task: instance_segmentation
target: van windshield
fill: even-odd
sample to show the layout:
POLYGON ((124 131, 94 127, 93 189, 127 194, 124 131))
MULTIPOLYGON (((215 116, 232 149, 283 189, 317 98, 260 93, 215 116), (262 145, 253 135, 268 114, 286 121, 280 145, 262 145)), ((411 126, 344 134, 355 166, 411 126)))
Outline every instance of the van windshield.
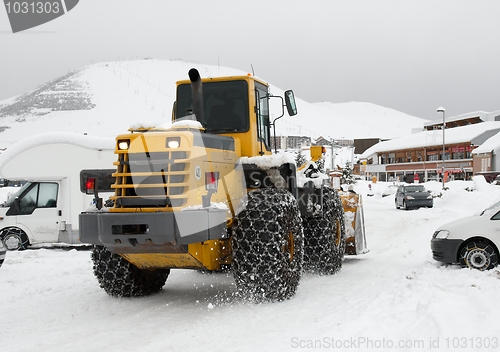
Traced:
POLYGON ((28 188, 32 184, 31 182, 27 182, 19 189, 13 194, 9 196, 7 200, 1 205, 4 207, 10 207, 16 198, 20 196, 24 190, 28 188))

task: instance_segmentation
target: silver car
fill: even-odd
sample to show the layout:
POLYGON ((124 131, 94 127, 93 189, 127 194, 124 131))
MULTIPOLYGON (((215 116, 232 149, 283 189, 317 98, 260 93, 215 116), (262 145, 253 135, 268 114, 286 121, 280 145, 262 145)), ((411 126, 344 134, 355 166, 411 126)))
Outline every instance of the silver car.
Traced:
POLYGON ((433 208, 433 197, 431 193, 427 191, 423 185, 417 184, 407 184, 405 185, 400 185, 397 190, 395 196, 395 205, 397 209, 401 208, 407 210, 413 208, 417 208, 424 207, 433 208))
POLYGON ((500 201, 486 209, 480 214, 459 219, 439 227, 432 236, 431 245, 432 254, 434 259, 446 263, 457 263, 464 267, 481 270, 488 270, 493 268, 498 265, 499 259, 500 237, 500 201))

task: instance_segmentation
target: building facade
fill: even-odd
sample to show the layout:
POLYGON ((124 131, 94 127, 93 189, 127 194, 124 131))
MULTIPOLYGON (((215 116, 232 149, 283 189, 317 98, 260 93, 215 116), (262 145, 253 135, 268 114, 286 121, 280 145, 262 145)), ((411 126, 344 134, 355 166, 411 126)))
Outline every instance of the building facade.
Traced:
POLYGON ((435 130, 426 130, 406 137, 379 143, 370 148, 362 154, 360 158, 363 162, 360 171, 361 175, 368 177, 376 176, 380 181, 387 181, 396 180, 412 182, 416 174, 421 181, 434 180, 442 180, 443 175, 450 179, 468 179, 475 174, 473 152, 476 148, 500 131, 500 122, 490 121, 450 128, 435 130))

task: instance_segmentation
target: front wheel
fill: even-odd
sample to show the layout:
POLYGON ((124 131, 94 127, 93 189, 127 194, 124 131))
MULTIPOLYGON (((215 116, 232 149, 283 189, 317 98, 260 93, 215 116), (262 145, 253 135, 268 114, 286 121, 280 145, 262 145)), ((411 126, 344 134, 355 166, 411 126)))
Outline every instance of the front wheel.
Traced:
POLYGON ((496 249, 489 243, 485 241, 479 240, 473 240, 475 241, 470 241, 461 249, 459 258, 459 262, 462 267, 467 267, 471 269, 476 269, 482 271, 491 269, 495 267, 498 263, 498 254, 496 249))
POLYGON ((160 291, 166 282, 170 269, 144 270, 138 268, 119 255, 109 252, 104 246, 94 246, 92 250, 92 255, 94 273, 97 278, 100 285, 106 293, 112 296, 125 297, 143 296, 152 294, 160 291))
POLYGON ((303 253, 303 233, 300 214, 297 202, 291 193, 285 190, 268 188, 257 190, 248 193, 246 207, 235 218, 235 224, 233 228, 232 245, 233 251, 232 268, 236 285, 240 294, 246 299, 255 302, 266 302, 281 301, 292 297, 295 293, 302 275, 303 253))
POLYGON ((28 244, 29 246, 29 241, 28 237, 24 231, 18 228, 11 227, 13 228, 7 228, 3 230, 0 234, 5 248, 10 251, 23 250, 27 249, 28 244))

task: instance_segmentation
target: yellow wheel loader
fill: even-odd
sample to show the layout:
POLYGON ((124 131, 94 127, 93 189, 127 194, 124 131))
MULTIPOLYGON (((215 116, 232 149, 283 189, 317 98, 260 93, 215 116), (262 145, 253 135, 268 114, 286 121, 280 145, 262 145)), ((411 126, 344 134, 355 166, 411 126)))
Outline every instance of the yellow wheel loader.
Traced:
POLYGON ((295 295, 304 268, 328 275, 341 269, 346 243, 343 208, 338 193, 328 186, 328 178, 318 174, 313 163, 297 172, 293 156, 271 153, 271 128, 286 109, 290 117, 297 113, 293 91, 286 91, 283 98, 270 95, 268 84, 251 75, 202 79, 196 69, 190 69, 189 80, 177 82, 176 101, 174 105, 172 126, 167 129, 151 128, 131 129, 130 133, 117 136, 115 151, 117 155, 114 190, 108 207, 101 207, 97 187, 88 191, 95 193, 97 209, 80 214, 80 242, 93 244, 92 257, 95 275, 103 289, 112 296, 143 296, 162 290, 171 269, 182 268, 217 271, 230 266, 233 273, 238 293, 242 298, 257 302, 281 301, 295 295), (282 114, 271 122, 269 101, 276 98, 281 99, 282 114))

